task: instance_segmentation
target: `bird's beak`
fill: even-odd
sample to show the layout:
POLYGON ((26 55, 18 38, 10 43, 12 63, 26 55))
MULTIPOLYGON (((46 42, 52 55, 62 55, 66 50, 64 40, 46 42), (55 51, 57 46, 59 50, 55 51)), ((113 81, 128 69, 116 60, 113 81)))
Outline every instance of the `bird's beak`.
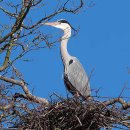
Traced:
POLYGON ((55 26, 59 24, 59 22, 48 22, 43 25, 54 26, 55 26))

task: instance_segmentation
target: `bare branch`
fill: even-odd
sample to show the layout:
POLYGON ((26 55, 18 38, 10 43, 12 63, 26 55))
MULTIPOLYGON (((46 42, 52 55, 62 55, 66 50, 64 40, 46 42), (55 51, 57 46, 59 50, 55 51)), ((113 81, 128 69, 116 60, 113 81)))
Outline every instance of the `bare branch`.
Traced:
POLYGON ((39 103, 46 105, 48 105, 49 104, 47 100, 43 98, 37 97, 32 95, 30 91, 28 89, 24 81, 20 81, 10 78, 5 77, 1 75, 0 74, 0 79, 5 81, 6 82, 12 83, 16 85, 21 86, 26 95, 28 99, 29 100, 34 102, 39 103))
POLYGON ((22 8, 20 13, 19 14, 13 27, 12 28, 11 32, 10 32, 3 37, 4 38, 0 39, 0 43, 4 42, 5 40, 11 36, 17 31, 19 30, 21 26, 23 21, 28 13, 30 9, 30 7, 26 8, 28 9, 22 8))
POLYGON ((3 65, 1 66, 0 67, 0 72, 4 70, 8 67, 8 63, 10 56, 12 47, 16 45, 17 44, 9 44, 11 45, 7 44, 9 45, 4 46, 4 50, 7 46, 8 47, 7 50, 6 54, 3 65))
POLYGON ((4 111, 9 109, 13 107, 14 103, 14 101, 11 101, 10 103, 4 106, 0 106, 0 110, 4 110, 4 111))
POLYGON ((78 12, 80 8, 81 9, 83 6, 83 0, 80 0, 80 3, 77 8, 73 9, 67 9, 66 7, 68 3, 70 0, 67 0, 64 5, 63 8, 63 9, 65 12, 74 13, 74 14, 78 12))
POLYGON ((128 108, 130 108, 130 102, 127 102, 127 103, 121 98, 114 98, 116 99, 112 99, 104 102, 102 103, 106 106, 108 106, 116 103, 120 103, 122 105, 122 109, 124 109, 124 110, 128 108))
POLYGON ((13 14, 0 6, 0 10, 1 10, 8 15, 12 17, 17 18, 15 14, 13 14))

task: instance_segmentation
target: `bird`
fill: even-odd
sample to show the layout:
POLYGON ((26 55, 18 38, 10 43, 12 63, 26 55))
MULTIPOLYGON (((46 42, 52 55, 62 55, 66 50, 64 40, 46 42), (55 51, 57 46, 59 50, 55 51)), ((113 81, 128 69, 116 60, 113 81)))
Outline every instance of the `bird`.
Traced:
POLYGON ((71 32, 73 28, 70 24, 69 22, 64 19, 61 19, 55 22, 47 22, 43 24, 46 25, 61 29, 64 33, 62 37, 61 38, 61 44, 60 51, 62 60, 64 67, 64 81, 65 85, 68 90, 72 95, 77 95, 75 96, 82 97, 84 99, 90 99, 91 97, 91 92, 90 88, 89 79, 82 65, 76 57, 70 55, 67 49, 68 40, 69 40, 71 36, 71 32))

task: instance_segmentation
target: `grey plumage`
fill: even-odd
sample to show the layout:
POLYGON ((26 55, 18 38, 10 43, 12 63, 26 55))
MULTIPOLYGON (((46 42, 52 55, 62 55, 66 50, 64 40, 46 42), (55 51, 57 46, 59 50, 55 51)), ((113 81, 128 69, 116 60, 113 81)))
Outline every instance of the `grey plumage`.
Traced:
POLYGON ((85 98, 86 98, 91 96, 90 87, 89 83, 88 78, 85 71, 83 67, 77 58, 70 55, 67 50, 67 45, 68 41, 71 36, 71 28, 72 28, 70 24, 65 20, 58 20, 60 21, 49 23, 45 23, 45 25, 47 25, 54 26, 54 27, 62 29, 64 32, 64 34, 61 39, 61 55, 64 66, 64 81, 66 86, 69 91, 70 92, 74 95, 79 95, 85 98))
POLYGON ((72 94, 76 94, 76 93, 80 95, 81 96, 86 97, 90 96, 90 87, 89 83, 88 78, 85 71, 83 67, 79 61, 76 57, 72 57, 71 60, 70 60, 68 65, 64 67, 64 81, 67 88, 72 94))

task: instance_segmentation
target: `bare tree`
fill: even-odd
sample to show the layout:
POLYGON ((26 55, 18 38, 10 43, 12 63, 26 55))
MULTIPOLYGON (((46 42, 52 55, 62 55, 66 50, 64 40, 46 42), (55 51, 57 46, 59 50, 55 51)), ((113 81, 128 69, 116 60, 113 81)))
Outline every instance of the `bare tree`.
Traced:
POLYGON ((9 126, 9 127, 37 129, 68 129, 84 129, 97 130, 101 128, 108 128, 124 126, 129 129, 130 127, 130 119, 129 114, 130 102, 125 102, 122 97, 115 98, 108 100, 102 102, 95 98, 91 101, 83 101, 74 97, 65 99, 55 94, 55 99, 53 99, 49 102, 47 99, 35 96, 28 88, 28 84, 24 79, 20 71, 16 68, 15 63, 19 61, 20 63, 23 57, 29 52, 34 52, 32 51, 48 47, 49 48, 53 46, 59 39, 50 42, 51 36, 46 34, 41 29, 45 22, 50 20, 59 14, 64 13, 68 13, 77 14, 84 4, 83 0, 57 0, 56 6, 52 12, 47 13, 44 8, 48 7, 51 1, 35 0, 25 0, 21 1, 9 0, 4 0, 0 2, 0 10, 1 16, 0 27, 0 54, 1 58, 0 63, 0 121, 2 125, 5 124, 9 126), (44 12, 40 15, 38 20, 35 20, 35 15, 34 17, 33 12, 38 12, 44 10, 44 12), (14 89, 20 88, 19 92, 14 89), (4 18, 4 21, 1 19, 4 18))
POLYGON ((47 21, 51 19, 55 16, 61 13, 76 13, 83 5, 83 1, 81 0, 76 7, 71 8, 67 8, 69 1, 62 2, 60 1, 57 2, 57 6, 52 13, 49 14, 43 13, 37 21, 33 22, 33 20, 36 17, 32 15, 34 10, 35 12, 38 8, 43 9, 45 5, 46 6, 47 2, 40 0, 34 0, 36 1, 30 0, 24 0, 19 3, 12 1, 8 1, 10 2, 3 1, 3 6, 0 6, 0 10, 3 14, 2 18, 3 17, 7 17, 8 20, 7 23, 2 24, 3 23, 0 24, 1 28, 0 33, 1 33, 0 44, 1 46, 0 51, 0 55, 4 54, 6 55, 1 58, 3 58, 3 62, 1 66, 0 67, 0 73, 1 71, 0 79, 10 84, 12 84, 12 86, 16 86, 16 85, 22 88, 25 94, 18 94, 17 92, 17 98, 20 97, 25 98, 31 101, 33 101, 39 103, 48 104, 48 102, 46 99, 42 99, 38 97, 33 96, 29 90, 28 89, 26 81, 23 78, 19 71, 16 69, 15 64, 16 61, 21 60, 24 55, 30 51, 40 49, 40 48, 51 47, 53 43, 49 43, 48 38, 50 37, 41 32, 41 28, 44 24, 47 21), (9 77, 9 73, 14 73, 13 77, 9 77), (13 56, 13 58, 11 58, 11 53, 13 56))

